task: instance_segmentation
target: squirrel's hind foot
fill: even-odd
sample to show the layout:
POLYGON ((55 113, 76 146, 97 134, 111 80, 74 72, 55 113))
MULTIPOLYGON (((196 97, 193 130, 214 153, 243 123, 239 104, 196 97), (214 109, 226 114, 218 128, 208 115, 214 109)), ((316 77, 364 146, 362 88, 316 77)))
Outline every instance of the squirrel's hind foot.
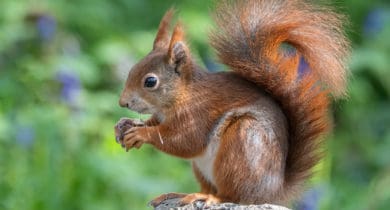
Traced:
POLYGON ((213 195, 210 194, 198 193, 185 194, 181 193, 168 193, 159 196, 149 202, 149 206, 150 205, 154 207, 159 206, 160 204, 166 200, 171 199, 179 198, 180 199, 179 203, 181 207, 182 206, 198 201, 203 201, 205 204, 205 206, 209 206, 213 204, 216 204, 221 202, 221 200, 213 195))

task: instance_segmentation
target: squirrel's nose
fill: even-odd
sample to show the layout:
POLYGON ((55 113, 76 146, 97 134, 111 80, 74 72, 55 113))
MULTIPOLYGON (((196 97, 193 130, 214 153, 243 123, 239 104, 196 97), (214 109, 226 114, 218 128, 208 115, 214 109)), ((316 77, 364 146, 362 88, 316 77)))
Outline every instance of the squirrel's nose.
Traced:
POLYGON ((120 98, 119 103, 120 106, 123 107, 128 107, 128 104, 124 99, 120 98))

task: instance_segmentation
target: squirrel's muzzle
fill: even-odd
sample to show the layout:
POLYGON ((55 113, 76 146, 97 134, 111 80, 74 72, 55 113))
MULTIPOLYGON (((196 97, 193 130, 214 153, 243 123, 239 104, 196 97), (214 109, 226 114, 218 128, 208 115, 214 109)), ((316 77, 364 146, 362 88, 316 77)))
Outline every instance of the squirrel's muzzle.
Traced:
POLYGON ((126 107, 127 109, 129 105, 128 104, 126 100, 125 100, 121 97, 119 100, 119 105, 122 107, 126 107))

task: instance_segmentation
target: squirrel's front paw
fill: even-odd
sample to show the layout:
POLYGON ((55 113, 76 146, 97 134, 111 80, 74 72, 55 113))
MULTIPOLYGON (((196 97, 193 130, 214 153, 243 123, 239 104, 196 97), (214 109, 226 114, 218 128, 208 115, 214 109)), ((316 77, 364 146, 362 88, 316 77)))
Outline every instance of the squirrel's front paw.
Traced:
POLYGON ((127 131, 134 127, 139 126, 144 126, 144 123, 138 120, 133 120, 129 118, 121 118, 116 124, 114 128, 115 132, 115 139, 117 143, 122 145, 122 147, 126 147, 125 146, 123 143, 123 139, 125 135, 126 131, 127 131))
POLYGON ((121 118, 117 123, 114 128, 115 132, 115 139, 117 143, 122 145, 123 148, 124 146, 123 141, 124 133, 131 128, 135 126, 135 125, 134 121, 128 118, 121 118))
POLYGON ((125 132, 124 134, 122 146, 123 144, 126 149, 126 151, 131 150, 129 149, 135 148, 139 149, 143 144, 147 142, 148 135, 147 131, 147 127, 132 127, 132 128, 125 132))

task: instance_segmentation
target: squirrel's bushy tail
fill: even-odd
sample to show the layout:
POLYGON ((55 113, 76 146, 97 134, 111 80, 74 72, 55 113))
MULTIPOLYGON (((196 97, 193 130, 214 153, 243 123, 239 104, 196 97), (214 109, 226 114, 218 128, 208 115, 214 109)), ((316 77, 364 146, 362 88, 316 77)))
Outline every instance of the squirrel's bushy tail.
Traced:
POLYGON ((328 113, 329 93, 336 97, 345 96, 346 88, 346 66, 345 62, 349 52, 349 44, 343 32, 343 17, 326 7, 316 6, 304 0, 241 0, 237 1, 225 0, 218 4, 215 19, 218 26, 211 35, 211 42, 214 47, 221 62, 227 65, 237 74, 261 86, 275 98, 280 104, 289 121, 289 147, 285 172, 285 184, 287 188, 292 190, 304 180, 310 176, 312 167, 319 162, 320 156, 319 148, 321 140, 320 135, 327 131, 329 127, 328 113), (298 68, 305 67, 304 63, 308 68, 302 73, 298 75, 298 68))

